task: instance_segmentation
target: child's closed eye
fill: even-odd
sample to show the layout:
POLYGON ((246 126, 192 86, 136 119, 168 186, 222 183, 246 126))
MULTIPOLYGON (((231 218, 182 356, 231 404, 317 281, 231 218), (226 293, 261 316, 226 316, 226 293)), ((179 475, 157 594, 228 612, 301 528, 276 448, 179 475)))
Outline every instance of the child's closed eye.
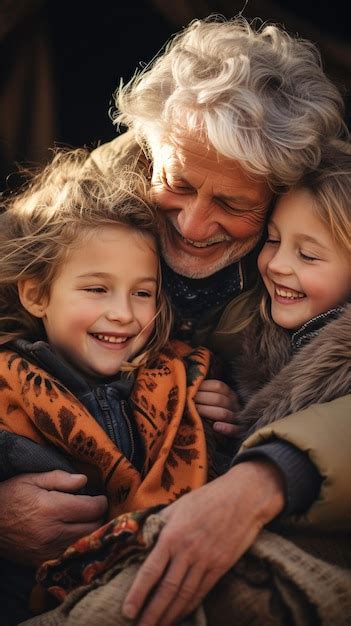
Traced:
POLYGON ((105 287, 97 286, 93 286, 95 287, 89 287, 83 288, 83 291, 90 293, 104 293, 107 291, 105 287))
POLYGON ((299 254, 304 261, 310 262, 314 261, 319 260, 319 257, 316 256, 311 254, 312 253, 307 253, 300 250, 299 254))
POLYGON ((265 243, 266 244, 274 245, 278 245, 280 242, 281 241, 277 238, 272 237, 268 237, 265 243))

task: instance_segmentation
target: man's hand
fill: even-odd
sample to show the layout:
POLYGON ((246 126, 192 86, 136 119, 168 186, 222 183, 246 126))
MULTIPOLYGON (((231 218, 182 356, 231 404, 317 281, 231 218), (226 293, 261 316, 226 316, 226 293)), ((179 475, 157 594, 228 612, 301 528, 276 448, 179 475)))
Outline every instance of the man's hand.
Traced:
POLYGON ((74 475, 58 470, 52 472, 21 475, 0 483, 0 554, 4 557, 25 564, 37 566, 45 560, 56 557, 71 543, 80 537, 93 531, 103 523, 103 516, 108 505, 105 496, 72 495, 86 484, 86 477, 82 475, 74 475))
POLYGON ((240 407, 236 393, 226 384, 222 381, 209 379, 204 381, 200 387, 195 399, 196 407, 201 417, 209 419, 213 421, 213 430, 228 437, 236 437, 238 434, 238 428, 235 424, 235 417, 240 407))
POLYGON ((279 471, 266 460, 255 460, 236 465, 224 475, 210 483, 182 497, 161 512, 165 524, 154 548, 143 564, 124 602, 123 611, 126 617, 135 618, 139 613, 138 626, 169 626, 194 610, 213 586, 237 561, 254 542, 261 528, 279 514, 284 505, 283 486, 279 471))

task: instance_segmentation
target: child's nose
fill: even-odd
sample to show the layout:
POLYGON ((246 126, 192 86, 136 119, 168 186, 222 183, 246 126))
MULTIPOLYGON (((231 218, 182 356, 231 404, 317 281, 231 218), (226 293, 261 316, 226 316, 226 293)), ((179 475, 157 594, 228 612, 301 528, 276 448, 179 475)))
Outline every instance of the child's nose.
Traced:
POLYGON ((273 273, 280 274, 284 274, 284 275, 292 273, 293 269, 292 268, 291 262, 288 256, 279 250, 274 255, 271 259, 268 264, 268 269, 273 273))
POLYGON ((130 323, 134 319, 133 312, 131 305, 128 298, 119 298, 114 301, 109 309, 106 313, 106 317, 111 321, 115 321, 124 324, 130 323))

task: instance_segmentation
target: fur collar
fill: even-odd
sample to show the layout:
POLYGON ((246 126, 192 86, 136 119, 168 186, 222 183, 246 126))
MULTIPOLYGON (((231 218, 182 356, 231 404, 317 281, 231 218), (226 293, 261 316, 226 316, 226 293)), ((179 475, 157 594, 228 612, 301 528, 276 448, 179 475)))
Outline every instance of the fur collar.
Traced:
POLYGON ((324 403, 351 392, 351 304, 347 304, 342 314, 322 328, 317 336, 291 357, 289 335, 281 328, 267 324, 257 324, 248 328, 243 343, 243 350, 240 360, 240 367, 235 366, 237 389, 245 405, 238 418, 245 438, 254 431, 287 415, 306 408, 315 403, 324 403))

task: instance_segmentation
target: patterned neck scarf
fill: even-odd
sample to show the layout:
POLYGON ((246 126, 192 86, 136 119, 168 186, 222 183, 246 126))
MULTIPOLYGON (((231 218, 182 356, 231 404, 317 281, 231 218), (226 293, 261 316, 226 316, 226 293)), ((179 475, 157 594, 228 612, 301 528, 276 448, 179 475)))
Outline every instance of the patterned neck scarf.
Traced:
POLYGON ((240 294, 243 288, 243 282, 241 266, 241 262, 234 263, 207 277, 200 279, 194 279, 183 276, 175 272, 162 260, 163 282, 167 293, 170 299, 177 318, 189 323, 189 326, 193 326, 202 316, 212 309, 225 304, 234 297, 240 294))

